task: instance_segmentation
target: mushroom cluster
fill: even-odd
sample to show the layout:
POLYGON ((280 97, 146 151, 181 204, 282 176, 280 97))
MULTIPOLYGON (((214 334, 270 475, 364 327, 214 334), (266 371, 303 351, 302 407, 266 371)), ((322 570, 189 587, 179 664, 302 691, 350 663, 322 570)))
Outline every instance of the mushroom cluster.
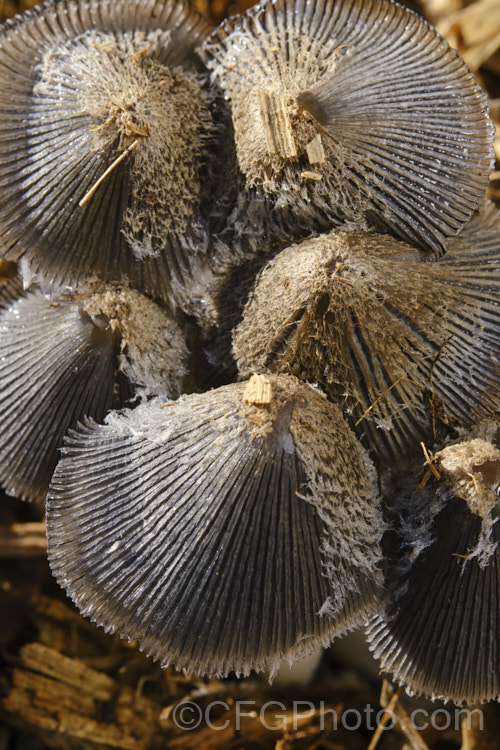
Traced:
POLYGON ((213 30, 190 6, 175 0, 50 0, 0 27, 0 257, 18 266, 0 285, 0 482, 8 493, 28 501, 46 501, 49 562, 55 577, 83 613, 108 631, 133 640, 162 664, 216 676, 266 670, 272 675, 282 660, 294 660, 363 623, 380 666, 410 692, 462 702, 500 699, 500 212, 483 199, 494 158, 486 97, 457 53, 423 19, 389 0, 267 0, 213 30))

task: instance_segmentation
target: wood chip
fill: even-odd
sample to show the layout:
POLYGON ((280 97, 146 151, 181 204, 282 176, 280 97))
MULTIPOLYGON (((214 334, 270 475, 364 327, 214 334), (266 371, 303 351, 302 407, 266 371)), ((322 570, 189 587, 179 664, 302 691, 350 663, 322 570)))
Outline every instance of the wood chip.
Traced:
POLYGON ((44 557, 46 554, 46 534, 44 522, 36 523, 24 523, 4 524, 0 525, 0 557, 5 558, 13 558, 44 557))
POLYGON ((325 161, 325 153, 322 142, 321 135, 318 133, 306 146, 306 151, 308 159, 311 165, 318 164, 323 164, 325 161))
POLYGON ((269 378, 263 375, 253 375, 248 382, 243 395, 243 403, 258 405, 267 405, 271 403, 272 399, 272 387, 269 378))
POLYGON ((269 154, 277 154, 284 158, 293 158, 297 156, 297 152, 287 104, 287 98, 283 95, 278 93, 261 90, 257 93, 261 119, 266 139, 269 154))
POLYGON ((437 29, 448 41, 451 45, 459 51, 470 68, 474 72, 494 54, 500 47, 500 3, 496 0, 478 0, 444 19, 437 24, 437 29))
POLYGON ((321 181, 322 177, 322 175, 316 172, 306 170, 301 173, 301 178, 306 179, 314 181, 321 181))
POLYGON ((20 665, 13 670, 10 690, 2 703, 3 710, 16 719, 31 728, 50 732, 57 736, 59 742, 66 740, 70 745, 75 740, 88 742, 93 747, 99 744, 124 750, 147 750, 151 745, 152 738, 162 732, 158 719, 161 710, 161 706, 133 691, 130 687, 122 685, 106 674, 87 667, 81 660, 68 657, 38 643, 32 643, 22 647, 20 655, 20 665))

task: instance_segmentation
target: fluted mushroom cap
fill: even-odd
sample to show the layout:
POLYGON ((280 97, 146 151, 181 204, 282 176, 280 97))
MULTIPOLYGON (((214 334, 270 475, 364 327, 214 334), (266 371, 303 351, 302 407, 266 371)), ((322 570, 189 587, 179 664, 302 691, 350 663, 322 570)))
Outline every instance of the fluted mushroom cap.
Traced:
POLYGON ((242 378, 254 371, 286 372, 321 385, 334 402, 342 402, 369 446, 390 464, 412 449, 441 419, 469 426, 480 416, 494 415, 500 408, 500 322, 498 311, 500 300, 500 272, 499 213, 489 205, 464 232, 450 243, 447 255, 435 262, 423 262, 418 251, 384 234, 332 232, 284 250, 263 270, 248 301, 242 321, 233 334, 233 350, 242 378))
POLYGON ((147 392, 164 393, 171 397, 180 394, 187 356, 187 348, 178 325, 157 305, 134 290, 108 287, 52 299, 39 291, 19 292, 0 311, 0 483, 8 493, 26 500, 44 501, 59 454, 58 450, 69 427, 73 427, 87 415, 100 422, 110 409, 124 407, 138 385, 147 392))
POLYGON ((110 414, 103 427, 89 422, 70 434, 52 481, 47 510, 49 558, 53 573, 83 613, 110 632, 139 641, 140 648, 164 664, 211 675, 248 674, 250 670, 275 669, 280 660, 297 658, 367 619, 368 613, 378 611, 380 542, 383 526, 374 468, 339 413, 319 392, 291 377, 269 375, 167 403, 157 399, 131 410, 110 414))
POLYGON ((386 575, 386 586, 392 600, 386 614, 376 617, 368 629, 368 639, 382 670, 413 694, 472 704, 500 698, 500 523, 499 518, 500 450, 485 437, 469 439, 445 448, 435 456, 435 470, 440 479, 432 475, 425 485, 417 485, 410 476, 391 492, 398 517, 397 535, 389 547, 389 568, 386 575))
POLYGON ((272 197, 278 215, 288 206, 288 222, 332 227, 344 220, 366 220, 372 225, 441 255, 445 248, 445 237, 456 234, 472 215, 486 189, 493 162, 491 123, 488 118, 486 97, 460 57, 422 18, 390 1, 328 0, 319 3, 302 0, 270 0, 224 22, 202 46, 202 57, 231 102, 238 160, 248 188, 255 186, 260 198, 272 197))
POLYGON ((211 188, 203 182, 202 172, 208 171, 210 142, 215 133, 210 110, 211 97, 198 72, 193 50, 207 34, 208 26, 195 11, 179 0, 122 0, 113 3, 94 0, 51 0, 5 24, 0 28, 0 106, 3 114, 0 130, 0 250, 5 259, 22 260, 45 279, 73 286, 96 275, 104 281, 121 281, 125 276, 138 288, 164 298, 173 294, 189 269, 189 257, 205 247, 207 240, 201 213, 211 188))

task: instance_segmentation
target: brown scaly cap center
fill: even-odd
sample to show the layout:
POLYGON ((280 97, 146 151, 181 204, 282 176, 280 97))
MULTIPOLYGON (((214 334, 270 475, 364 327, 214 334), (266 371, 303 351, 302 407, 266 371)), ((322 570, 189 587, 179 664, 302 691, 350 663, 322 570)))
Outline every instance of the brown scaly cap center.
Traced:
POLYGON ((493 444, 481 439, 475 439, 468 442, 450 446, 437 453, 440 468, 447 479, 454 494, 466 501, 471 511, 483 518, 487 518, 498 502, 500 486, 500 452, 493 444))

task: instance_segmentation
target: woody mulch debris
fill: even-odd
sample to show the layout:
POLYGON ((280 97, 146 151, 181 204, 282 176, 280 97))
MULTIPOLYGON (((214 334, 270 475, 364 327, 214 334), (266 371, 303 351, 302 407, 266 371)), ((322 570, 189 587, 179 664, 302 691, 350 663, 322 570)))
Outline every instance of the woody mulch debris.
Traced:
POLYGON ((436 707, 400 696, 394 705, 392 686, 373 678, 342 663, 343 657, 325 652, 317 668, 300 684, 268 683, 264 675, 246 679, 208 680, 161 668, 139 652, 137 645, 106 634, 81 616, 54 582, 46 560, 41 511, 10 498, 3 498, 0 507, 0 645, 0 750, 43 750, 50 747, 65 750, 103 750, 108 747, 126 750, 159 750, 163 748, 265 750, 364 750, 376 740, 379 750, 451 750, 460 748, 460 726, 430 727, 420 732, 412 727, 407 714, 417 706, 429 711, 436 707), (394 718, 377 738, 374 731, 387 706, 394 710, 394 718))

